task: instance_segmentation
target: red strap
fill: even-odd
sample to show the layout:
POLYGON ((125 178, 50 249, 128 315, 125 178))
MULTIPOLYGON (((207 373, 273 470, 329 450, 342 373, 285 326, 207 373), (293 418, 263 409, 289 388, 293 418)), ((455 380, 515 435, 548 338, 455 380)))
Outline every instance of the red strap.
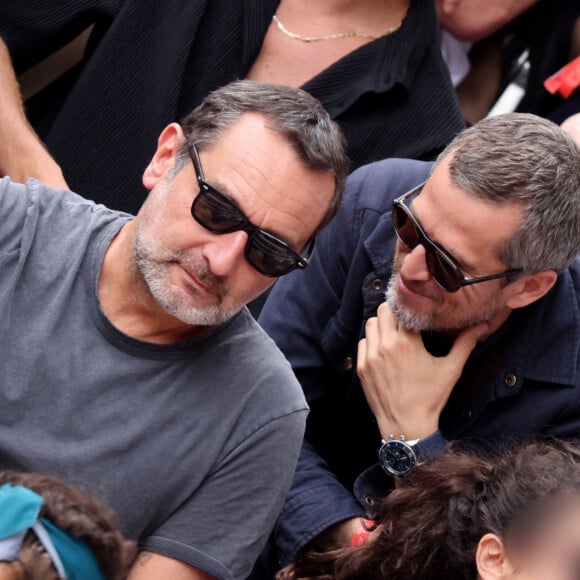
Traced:
POLYGON ((375 526, 375 521, 371 520, 365 520, 363 524, 360 528, 354 535, 351 541, 351 547, 357 547, 361 546, 365 544, 367 540, 369 535, 375 526))
POLYGON ((557 92, 564 98, 569 98, 580 85, 580 57, 578 57, 563 67, 557 72, 544 81, 544 86, 551 94, 555 94, 557 92))

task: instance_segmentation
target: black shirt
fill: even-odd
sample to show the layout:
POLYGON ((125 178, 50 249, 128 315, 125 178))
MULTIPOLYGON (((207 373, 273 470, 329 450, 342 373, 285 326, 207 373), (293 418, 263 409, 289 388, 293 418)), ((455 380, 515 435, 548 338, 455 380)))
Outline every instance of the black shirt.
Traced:
MULTIPOLYGON (((49 7, 46 2, 33 0, 17 3, 0 3, 0 34, 9 47, 18 73, 23 71, 75 37, 91 23, 95 24, 83 64, 26 103, 30 120, 63 170, 66 180, 74 191, 111 207, 135 213, 146 195, 140 178, 155 149, 158 136, 165 125, 186 115, 213 89, 245 76, 256 58, 279 0, 62 0, 49 7)), ((464 125, 440 50, 438 25, 432 0, 414 0, 404 21, 398 31, 358 48, 310 80, 302 87, 318 98, 344 130, 353 167, 389 156, 432 159, 464 125)))

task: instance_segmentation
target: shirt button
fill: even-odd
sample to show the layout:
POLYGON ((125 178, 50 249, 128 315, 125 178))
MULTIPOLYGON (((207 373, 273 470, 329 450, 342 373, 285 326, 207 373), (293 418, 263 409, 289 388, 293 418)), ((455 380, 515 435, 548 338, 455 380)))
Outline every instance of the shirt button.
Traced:
POLYGON ((504 381, 505 385, 509 388, 513 388, 515 386, 517 382, 517 378, 514 374, 510 373, 505 376, 504 381))
POLYGON ((472 415, 472 411, 471 409, 467 409, 464 413, 464 416, 466 419, 470 419, 472 415))
POLYGON ((383 289, 384 287, 383 279, 382 281, 380 278, 377 278, 372 281, 372 287, 375 291, 379 291, 383 289))
POLYGON ((343 361, 343 366, 344 370, 348 371, 352 370, 353 366, 353 359, 350 357, 346 357, 343 361))

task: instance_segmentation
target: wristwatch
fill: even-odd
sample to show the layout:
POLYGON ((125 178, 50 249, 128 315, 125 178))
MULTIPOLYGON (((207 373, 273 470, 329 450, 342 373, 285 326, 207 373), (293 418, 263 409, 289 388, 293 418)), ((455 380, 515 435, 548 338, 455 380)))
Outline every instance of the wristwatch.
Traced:
POLYGON ((446 448, 446 441, 439 430, 437 432, 424 439, 418 439, 407 441, 403 434, 397 439, 391 435, 388 440, 382 440, 382 444, 378 452, 380 464, 386 473, 393 477, 406 477, 416 465, 420 465, 428 461, 446 448))

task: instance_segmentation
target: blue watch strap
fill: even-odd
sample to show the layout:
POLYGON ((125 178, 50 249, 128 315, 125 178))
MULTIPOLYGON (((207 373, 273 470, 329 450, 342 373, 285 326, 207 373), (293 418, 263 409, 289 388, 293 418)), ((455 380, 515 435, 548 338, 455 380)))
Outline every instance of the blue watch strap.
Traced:
POLYGON ((414 449, 418 457, 419 463, 424 463, 429 461, 446 449, 447 443, 440 430, 438 430, 427 438, 419 440, 415 446, 414 444, 414 449))

